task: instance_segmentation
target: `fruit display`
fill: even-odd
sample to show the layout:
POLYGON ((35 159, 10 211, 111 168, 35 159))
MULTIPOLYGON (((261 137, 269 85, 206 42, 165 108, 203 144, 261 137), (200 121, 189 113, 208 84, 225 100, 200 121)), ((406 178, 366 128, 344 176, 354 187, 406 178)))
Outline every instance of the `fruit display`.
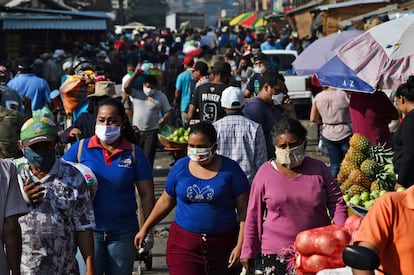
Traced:
POLYGON ((190 129, 190 128, 185 129, 181 127, 175 130, 168 136, 167 135, 167 139, 174 142, 183 143, 187 143, 188 141, 188 136, 190 129))
POLYGON ((378 197, 388 191, 393 190, 396 179, 392 162, 393 153, 392 149, 379 144, 371 147, 368 139, 359 133, 354 133, 349 142, 350 147, 341 164, 337 179, 346 202, 350 204, 358 205, 369 209, 378 197))

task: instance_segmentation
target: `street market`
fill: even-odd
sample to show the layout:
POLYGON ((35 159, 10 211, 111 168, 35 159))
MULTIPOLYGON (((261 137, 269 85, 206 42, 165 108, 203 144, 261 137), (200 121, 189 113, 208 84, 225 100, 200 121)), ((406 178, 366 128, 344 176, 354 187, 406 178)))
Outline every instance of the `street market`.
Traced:
POLYGON ((414 204, 414 112, 414 1, 355 0, 336 2, 318 0, 285 2, 269 1, 222 1, 218 7, 208 1, 156 1, 151 5, 144 1, 119 1, 116 9, 112 1, 14 1, 0 1, 0 176, 4 182, 0 189, 0 242, 4 248, 0 253, 0 274, 134 274, 210 274, 280 274, 317 275, 414 274, 413 241, 409 238, 414 204))

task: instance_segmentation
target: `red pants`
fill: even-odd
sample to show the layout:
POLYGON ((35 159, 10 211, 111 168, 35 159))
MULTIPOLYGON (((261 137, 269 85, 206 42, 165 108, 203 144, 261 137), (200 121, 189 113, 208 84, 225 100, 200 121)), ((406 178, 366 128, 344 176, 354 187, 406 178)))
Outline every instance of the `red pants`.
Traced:
POLYGON ((171 275, 182 275, 186 274, 190 275, 227 275, 240 274, 240 269, 237 268, 233 269, 228 269, 228 263, 231 252, 235 246, 237 239, 237 234, 236 230, 224 233, 208 234, 192 233, 185 230, 173 222, 170 227, 167 245, 166 258, 167 264, 171 275))

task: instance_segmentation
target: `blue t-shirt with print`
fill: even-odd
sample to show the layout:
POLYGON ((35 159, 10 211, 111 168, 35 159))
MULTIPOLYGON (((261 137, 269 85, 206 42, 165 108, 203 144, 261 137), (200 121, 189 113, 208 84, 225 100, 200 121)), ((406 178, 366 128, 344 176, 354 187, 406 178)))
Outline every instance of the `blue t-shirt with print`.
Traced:
POLYGON ((210 179, 201 179, 196 177, 191 174, 188 167, 190 159, 185 157, 177 161, 170 171, 166 183, 165 189, 168 194, 176 199, 177 204, 176 209, 175 220, 178 225, 188 231, 196 233, 217 233, 226 232, 234 228, 237 223, 235 199, 249 189, 249 183, 246 176, 237 163, 227 157, 221 156, 222 163, 217 175, 210 179))

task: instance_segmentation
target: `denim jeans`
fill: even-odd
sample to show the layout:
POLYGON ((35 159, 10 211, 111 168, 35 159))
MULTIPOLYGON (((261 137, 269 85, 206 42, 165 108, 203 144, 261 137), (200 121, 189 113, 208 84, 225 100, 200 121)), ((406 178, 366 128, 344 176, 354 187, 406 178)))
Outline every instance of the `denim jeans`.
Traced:
POLYGON ((120 230, 103 232, 101 231, 94 231, 94 239, 96 263, 96 274, 101 275, 105 273, 105 275, 130 275, 132 274, 135 257, 137 252, 133 242, 135 235, 138 231, 138 225, 120 230))
POLYGON ((338 173, 340 168, 340 165, 345 155, 349 148, 349 142, 350 136, 338 141, 333 141, 329 140, 322 136, 322 140, 326 147, 328 151, 330 160, 330 171, 333 177, 336 179, 338 173))

